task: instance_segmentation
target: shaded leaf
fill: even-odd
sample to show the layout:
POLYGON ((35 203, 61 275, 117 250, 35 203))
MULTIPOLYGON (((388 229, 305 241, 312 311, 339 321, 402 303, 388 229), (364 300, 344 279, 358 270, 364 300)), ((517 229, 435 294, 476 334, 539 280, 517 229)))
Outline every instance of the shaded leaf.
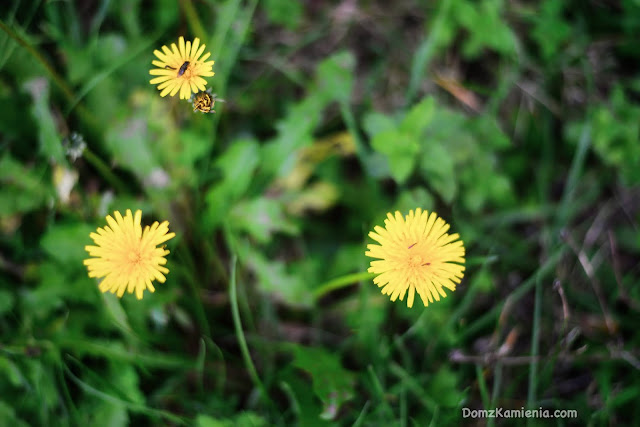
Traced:
POLYGON ((322 348, 306 347, 294 344, 288 344, 287 348, 291 350, 295 356, 292 365, 308 373, 312 379, 312 385, 314 393, 320 398, 324 405, 324 410, 321 416, 326 419, 333 419, 342 405, 354 397, 354 393, 355 375, 343 367, 338 356, 322 348))

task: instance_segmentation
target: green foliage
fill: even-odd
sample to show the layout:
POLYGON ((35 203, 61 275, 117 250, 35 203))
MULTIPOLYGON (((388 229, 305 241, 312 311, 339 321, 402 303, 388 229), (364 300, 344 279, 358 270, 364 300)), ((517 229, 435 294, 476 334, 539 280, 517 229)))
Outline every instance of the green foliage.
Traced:
POLYGON ((434 100, 429 98, 417 105, 396 125, 392 119, 374 113, 365 118, 365 126, 372 140, 372 147, 377 151, 385 155, 388 159, 391 176, 400 183, 404 183, 413 171, 416 160, 416 156, 420 148, 423 131, 428 126, 432 119, 434 107, 434 100))
POLYGON ((265 10, 270 21, 275 24, 281 25, 291 30, 297 29, 301 23, 301 19, 303 12, 303 8, 301 2, 282 0, 266 0, 264 3, 265 10))
POLYGON ((448 205, 458 196, 466 208, 472 212, 479 212, 489 201, 503 206, 512 203, 513 195, 508 178, 498 171, 495 150, 503 150, 509 146, 509 141, 491 117, 469 118, 462 114, 440 107, 436 108, 434 98, 426 98, 407 112, 405 116, 399 119, 394 119, 378 113, 372 113, 365 117, 364 126, 372 140, 372 147, 388 159, 390 175, 400 184, 405 183, 416 170, 420 176, 448 205))
POLYGON ((0 189, 0 214, 7 216, 19 213, 28 212, 43 205, 52 194, 51 190, 42 185, 43 177, 46 168, 43 166, 38 166, 38 170, 33 170, 24 166, 6 153, 0 160, 0 181, 3 185, 0 189))
POLYGON ((324 419, 333 419, 343 404, 347 402, 354 397, 354 388, 355 378, 354 374, 344 369, 335 354, 332 354, 321 348, 316 348, 304 347, 296 345, 289 345, 288 347, 293 353, 294 357, 292 363, 293 366, 306 372, 311 376, 312 380, 313 391, 323 404, 323 413, 319 416, 324 419))
POLYGON ((200 426, 463 425, 462 408, 532 408, 578 409, 578 420, 557 420, 558 424, 633 424, 640 416, 638 312, 640 308, 640 202, 640 143, 638 2, 508 2, 503 0, 412 2, 187 1, 17 2, 0 11, 0 235, 0 425, 195 425, 200 426), (465 278, 447 298, 423 308, 418 300, 412 309, 381 294, 368 273, 368 233, 395 209, 405 214, 418 207, 440 214, 465 243, 465 278), (177 237, 168 242, 167 280, 141 300, 101 293, 83 263, 90 236, 110 212, 143 209, 143 224, 166 220, 177 237), (175 97, 161 98, 149 81, 153 51, 181 36, 202 38, 216 65, 207 86, 220 96, 215 114, 194 114, 192 105, 175 97))
POLYGON ((571 34, 571 26, 563 19, 562 14, 564 10, 564 3, 551 0, 547 0, 542 3, 539 12, 533 18, 535 26, 531 33, 532 38, 538 43, 543 59, 548 60, 559 54, 563 44, 567 42, 571 34))
POLYGON ((515 36, 511 29, 501 16, 504 9, 504 0, 483 0, 479 2, 470 2, 462 0, 454 0, 449 13, 453 21, 468 32, 468 36, 463 44, 462 53, 467 57, 471 59, 478 57, 484 48, 488 48, 505 55, 513 55, 515 51, 515 36))
MULTIPOLYGON (((627 100, 621 86, 617 85, 613 90, 609 102, 605 105, 595 106, 590 113, 589 120, 592 130, 594 150, 604 163, 615 168, 618 172, 623 183, 628 186, 640 184, 640 148, 638 144, 638 135, 640 131, 640 108, 627 100)), ((576 143, 579 136, 579 128, 583 123, 579 122, 570 124, 567 129, 567 137, 576 143)))
POLYGON ((268 424, 264 419, 255 413, 247 412, 243 412, 230 419, 218 419, 204 415, 199 415, 196 419, 196 425, 199 427, 232 427, 236 426, 241 427, 256 427, 267 426, 268 424))

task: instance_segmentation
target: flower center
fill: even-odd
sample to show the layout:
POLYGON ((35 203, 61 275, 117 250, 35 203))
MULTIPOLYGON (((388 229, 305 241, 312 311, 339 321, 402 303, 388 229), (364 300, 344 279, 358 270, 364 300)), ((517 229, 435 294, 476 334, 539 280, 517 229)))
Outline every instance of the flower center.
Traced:
POLYGON ((409 246, 408 249, 407 259, 407 263, 410 268, 418 268, 430 265, 427 259, 422 252, 420 252, 417 248, 413 248, 416 246, 417 242, 409 246))
POLYGON ((129 262, 132 267, 135 267, 141 264, 143 258, 139 250, 132 250, 127 256, 129 262))
POLYGON ((410 254, 408 258, 408 262, 409 266, 414 268, 419 267, 424 263, 423 257, 419 254, 410 254))

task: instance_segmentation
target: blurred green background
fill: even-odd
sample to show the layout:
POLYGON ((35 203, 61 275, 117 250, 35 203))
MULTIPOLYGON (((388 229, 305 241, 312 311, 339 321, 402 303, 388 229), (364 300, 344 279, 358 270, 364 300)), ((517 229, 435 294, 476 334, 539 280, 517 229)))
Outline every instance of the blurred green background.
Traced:
POLYGON ((0 19, 0 425, 241 425, 356 425, 541 424, 543 420, 463 419, 463 408, 577 409, 579 420, 544 420, 551 425, 623 425, 640 419, 640 226, 640 43, 640 1, 353 1, 228 0, 224 1, 4 1, 0 19), (389 211, 419 208, 437 211, 461 235, 467 250, 467 272, 456 292, 425 309, 418 300, 412 310, 382 295, 366 274, 368 233, 389 211), (145 223, 168 220, 177 237, 168 242, 168 280, 140 300, 100 293, 82 263, 90 232, 104 224, 107 213, 142 208, 145 223), (208 85, 224 100, 212 115, 194 114, 188 102, 162 97, 148 79, 154 50, 178 40, 200 37, 216 62, 208 85))

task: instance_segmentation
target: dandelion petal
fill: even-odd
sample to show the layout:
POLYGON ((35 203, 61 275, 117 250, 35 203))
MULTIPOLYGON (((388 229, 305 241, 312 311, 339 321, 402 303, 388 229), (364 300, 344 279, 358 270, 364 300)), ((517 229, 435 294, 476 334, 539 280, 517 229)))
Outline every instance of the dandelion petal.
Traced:
POLYGON ((157 279, 161 282, 165 282, 165 275, 170 271, 162 265, 167 263, 164 257, 169 251, 156 247, 176 235, 168 232, 168 221, 163 223, 150 238, 146 235, 148 227, 143 232, 141 224, 142 213, 139 209, 134 214, 128 209, 123 217, 118 210, 105 218, 110 227, 98 228, 98 233, 91 233, 90 238, 94 240, 96 246, 87 245, 85 249, 91 257, 82 262, 87 266, 89 277, 103 278, 98 287, 100 291, 114 293, 121 298, 125 292, 136 294, 136 298, 142 299, 145 288, 155 292, 152 282, 157 279))
POLYGON ((403 300, 407 295, 407 306, 412 308, 417 291, 425 306, 447 296, 443 288, 455 291, 455 284, 460 282, 464 274, 465 250, 458 234, 446 234, 451 226, 435 214, 419 208, 403 217, 401 212, 388 213, 383 227, 377 226, 369 233, 369 237, 379 244, 367 244, 366 256, 373 258, 367 271, 378 275, 374 279, 374 284, 381 288, 382 294, 389 295, 392 301, 398 299, 403 300))

